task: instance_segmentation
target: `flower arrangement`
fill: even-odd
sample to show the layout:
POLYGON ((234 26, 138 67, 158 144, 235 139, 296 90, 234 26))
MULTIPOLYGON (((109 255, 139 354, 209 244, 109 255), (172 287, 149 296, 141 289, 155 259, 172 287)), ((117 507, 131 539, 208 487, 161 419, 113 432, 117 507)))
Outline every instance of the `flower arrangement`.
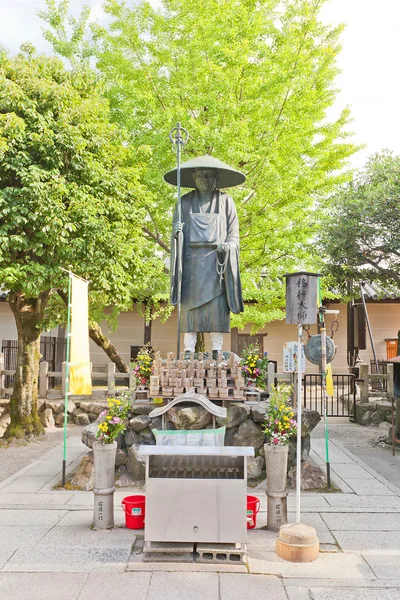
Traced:
POLYGON ((241 368, 244 379, 247 386, 253 384, 262 389, 266 389, 267 370, 269 361, 267 352, 264 352, 260 358, 260 350, 258 344, 251 344, 242 351, 242 359, 239 364, 241 368))
POLYGON ((127 399, 107 398, 108 409, 102 411, 99 416, 96 437, 98 441, 105 444, 112 444, 121 432, 125 431, 127 423, 127 415, 129 408, 129 402, 127 399))
POLYGON ((266 419, 264 425, 264 432, 267 438, 267 443, 274 446, 279 445, 287 445, 292 437, 297 433, 297 425, 292 408, 289 403, 290 397, 292 390, 292 386, 287 384, 279 384, 273 387, 272 392, 269 397, 270 405, 266 415, 266 419))
POLYGON ((152 348, 148 346, 145 346, 140 349, 137 357, 135 361, 131 363, 135 376, 137 385, 149 386, 150 380, 150 376, 152 372, 153 354, 152 348))

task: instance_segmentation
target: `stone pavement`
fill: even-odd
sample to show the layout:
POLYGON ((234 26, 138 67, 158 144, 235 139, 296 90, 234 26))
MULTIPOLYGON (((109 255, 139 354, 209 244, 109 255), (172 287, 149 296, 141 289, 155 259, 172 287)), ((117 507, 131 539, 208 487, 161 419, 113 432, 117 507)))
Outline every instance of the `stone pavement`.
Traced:
MULTIPOLYGON (((265 496, 261 487, 249 492, 260 496, 263 511, 257 517, 257 529, 249 531, 248 568, 234 565, 166 564, 143 563, 131 551, 137 532, 125 528, 120 500, 138 490, 127 488, 115 493, 116 527, 113 531, 91 531, 93 496, 91 492, 71 491, 52 489, 60 482, 62 457, 62 443, 0 484, 0 599, 27 600, 113 600, 121 597, 131 600, 245 600, 254 598, 281 600, 334 600, 339 599, 398 600, 400 596, 400 489, 361 461, 341 443, 333 440, 330 445, 332 479, 343 493, 302 493, 302 521, 315 526, 321 543, 321 552, 318 560, 308 564, 293 564, 279 559, 275 553, 276 534, 262 529, 266 525, 265 496)), ((87 451, 77 436, 68 438, 68 467, 71 471, 87 451)), ((313 439, 312 459, 323 464, 324 440, 313 439)), ((288 495, 289 519, 294 519, 295 495, 288 495)), ((399 468, 399 453, 393 467, 399 468)))

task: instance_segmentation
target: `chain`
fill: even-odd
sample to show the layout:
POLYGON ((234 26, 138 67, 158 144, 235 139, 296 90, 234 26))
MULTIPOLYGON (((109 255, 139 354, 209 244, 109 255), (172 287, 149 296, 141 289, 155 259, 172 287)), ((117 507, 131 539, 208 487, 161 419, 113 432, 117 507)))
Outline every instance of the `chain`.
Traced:
POLYGON ((223 262, 221 263, 218 258, 218 252, 217 255, 216 267, 220 280, 220 287, 222 290, 222 282, 224 278, 224 275, 226 271, 227 265, 229 258, 229 252, 228 250, 225 254, 223 262))
POLYGON ((331 326, 331 339, 333 339, 336 332, 338 331, 339 327, 339 322, 337 318, 336 318, 332 321, 331 326))

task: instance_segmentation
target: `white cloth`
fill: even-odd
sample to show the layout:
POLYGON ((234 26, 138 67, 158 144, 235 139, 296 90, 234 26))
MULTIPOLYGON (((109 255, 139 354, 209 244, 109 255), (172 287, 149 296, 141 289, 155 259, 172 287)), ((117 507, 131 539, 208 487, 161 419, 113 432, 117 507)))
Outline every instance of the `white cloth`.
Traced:
MULTIPOLYGON (((197 333, 195 332, 184 333, 184 351, 194 352, 196 344, 197 338, 197 333)), ((217 333, 213 332, 210 333, 212 346, 212 350, 221 351, 223 343, 223 333, 217 333)))

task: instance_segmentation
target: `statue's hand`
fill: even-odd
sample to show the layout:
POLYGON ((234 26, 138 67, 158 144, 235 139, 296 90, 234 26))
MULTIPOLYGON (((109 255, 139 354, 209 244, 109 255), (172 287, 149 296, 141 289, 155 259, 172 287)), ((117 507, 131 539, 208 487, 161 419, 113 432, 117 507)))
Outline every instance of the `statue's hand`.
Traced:
POLYGON ((173 233, 175 238, 177 238, 179 232, 182 232, 184 223, 179 222, 175 222, 173 226, 173 233))
POLYGON ((225 243, 223 243, 218 245, 217 250, 219 253, 223 253, 229 250, 229 244, 225 243))

